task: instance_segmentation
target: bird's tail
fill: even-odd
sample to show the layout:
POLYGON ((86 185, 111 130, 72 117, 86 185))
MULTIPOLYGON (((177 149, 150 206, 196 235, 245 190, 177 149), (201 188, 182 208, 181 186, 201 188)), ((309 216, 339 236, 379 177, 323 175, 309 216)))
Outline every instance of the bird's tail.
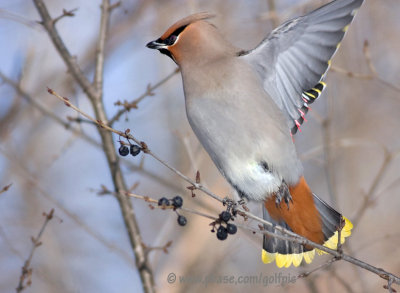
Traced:
MULTIPOLYGON (((341 237, 340 242, 344 243, 346 237, 350 236, 353 226, 351 222, 314 194, 311 191, 303 176, 298 184, 288 188, 292 197, 292 202, 289 202, 289 208, 284 200, 281 201, 280 205, 276 205, 274 196, 265 201, 263 207, 263 218, 268 221, 292 231, 312 241, 332 249, 336 249, 338 242, 338 231, 340 230, 341 237)), ((304 246, 298 243, 280 239, 266 235, 264 235, 262 255, 262 262, 269 263, 275 260, 278 267, 288 267, 292 264, 297 267, 304 259, 307 264, 313 260, 316 250, 312 247, 304 246)), ((266 230, 279 234, 283 234, 273 227, 265 226, 266 230)), ((319 254, 325 253, 323 251, 316 249, 319 254)))

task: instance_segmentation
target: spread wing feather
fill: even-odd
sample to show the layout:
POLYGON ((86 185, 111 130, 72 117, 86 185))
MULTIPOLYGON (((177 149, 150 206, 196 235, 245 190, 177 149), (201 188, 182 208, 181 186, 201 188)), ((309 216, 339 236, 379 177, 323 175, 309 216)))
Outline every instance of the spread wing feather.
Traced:
POLYGON ((323 80, 330 65, 331 60, 346 32, 349 25, 353 19, 356 11, 362 4, 364 0, 336 0, 304 16, 298 17, 283 24, 271 32, 269 36, 260 43, 255 49, 241 54, 241 57, 251 64, 262 78, 265 91, 271 96, 279 107, 285 114, 292 134, 296 133, 299 126, 303 121, 304 116, 309 104, 319 97, 325 86, 323 80))

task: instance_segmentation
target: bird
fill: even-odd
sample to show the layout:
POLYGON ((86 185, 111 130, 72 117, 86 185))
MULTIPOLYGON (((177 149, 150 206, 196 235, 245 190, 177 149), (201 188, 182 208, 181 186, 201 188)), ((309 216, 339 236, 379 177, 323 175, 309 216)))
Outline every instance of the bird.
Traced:
MULTIPOLYGON (((187 118, 193 131, 219 171, 232 187, 238 197, 262 204, 263 219, 273 224, 263 229, 278 234, 284 234, 278 227, 282 227, 328 248, 335 249, 350 235, 353 225, 349 220, 312 192, 304 176, 304 170, 295 148, 293 137, 300 129, 311 104, 320 97, 326 86, 325 78, 333 56, 339 48, 342 40, 363 0, 334 0, 304 15, 285 22, 272 31, 254 49, 246 50, 238 48, 229 42, 209 20, 215 16, 207 12, 196 13, 176 22, 157 39, 145 45, 151 49, 155 49, 171 58, 179 67, 182 78, 187 118)), ((264 263, 275 262, 278 267, 299 266, 302 262, 311 263, 316 253, 325 253, 310 246, 264 234, 261 258, 264 263)))

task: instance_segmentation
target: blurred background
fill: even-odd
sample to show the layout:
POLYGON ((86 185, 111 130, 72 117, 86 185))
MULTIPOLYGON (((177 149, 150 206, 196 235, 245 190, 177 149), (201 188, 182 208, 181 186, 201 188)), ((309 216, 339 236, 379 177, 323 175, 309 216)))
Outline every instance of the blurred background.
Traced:
MULTIPOLYGON (((55 209, 55 215, 46 228, 32 260, 32 283, 25 292, 142 292, 142 287, 117 201, 110 195, 98 195, 102 185, 112 190, 112 182, 97 130, 92 124, 77 122, 77 114, 46 91, 47 86, 67 97, 87 113, 94 114, 87 98, 71 77, 44 29, 37 22, 40 18, 32 2, 23 0, 0 0, 0 190, 12 183, 8 190, 0 194, 0 292, 12 292, 17 287, 23 265, 32 247, 31 237, 37 235, 45 219, 43 213, 55 209)), ((346 253, 395 274, 400 275, 400 231, 397 224, 400 220, 400 139, 398 133, 400 125, 400 20, 400 6, 397 0, 366 1, 352 24, 327 76, 327 88, 323 97, 314 104, 301 133, 295 135, 296 145, 305 167, 305 176, 314 192, 341 211, 355 224, 352 236, 343 247, 346 253)), ((197 170, 201 173, 202 183, 222 198, 233 193, 194 136, 186 120, 181 79, 174 63, 168 58, 144 47, 146 43, 158 37, 175 21, 194 12, 209 11, 218 15, 212 20, 233 44, 244 49, 254 48, 277 24, 305 13, 329 1, 308 0, 201 0, 122 0, 120 6, 113 11, 106 50, 104 102, 109 118, 123 107, 114 105, 118 101, 132 101, 144 95, 136 108, 121 116, 114 126, 118 130, 130 129, 135 136, 146 142, 155 153, 189 177, 194 178, 197 170), (146 95, 148 86, 161 82, 152 95, 146 95)), ((273 276, 280 273, 289 278, 308 271, 330 260, 329 255, 317 256, 312 264, 290 269, 278 269, 274 264, 264 265, 261 261, 261 236, 242 230, 221 243, 212 232, 209 219, 186 213, 188 223, 185 227, 177 226, 175 212, 149 209, 148 203, 132 198, 144 243, 150 247, 161 247, 171 241, 167 254, 158 248, 149 252, 157 289, 161 292, 241 292, 248 290, 256 292, 375 292, 387 283, 382 278, 345 262, 338 262, 292 284, 222 284, 214 281, 207 284, 196 281, 231 276, 273 276), (169 273, 174 273, 178 279, 171 284, 166 281, 169 273)), ((224 207, 196 190, 196 197, 192 199, 187 183, 149 156, 124 157, 121 163, 126 181, 135 193, 156 198, 182 195, 186 207, 216 216, 224 207)), ((61 15, 63 10, 77 9, 74 16, 61 19, 56 25, 65 43, 89 78, 93 78, 94 56, 100 21, 100 1, 50 0, 46 2, 52 18, 61 15)), ((252 213, 261 214, 259 207, 250 205, 252 213)))

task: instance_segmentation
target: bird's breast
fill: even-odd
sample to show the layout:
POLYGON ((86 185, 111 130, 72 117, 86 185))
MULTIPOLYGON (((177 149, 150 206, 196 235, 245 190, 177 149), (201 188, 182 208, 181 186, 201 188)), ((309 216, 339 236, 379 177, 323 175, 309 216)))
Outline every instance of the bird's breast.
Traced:
POLYGON ((187 116, 190 124, 199 140, 210 156, 217 167, 230 183, 241 190, 251 199, 260 199, 277 190, 283 179, 291 181, 298 180, 300 170, 297 157, 285 119, 270 97, 266 94, 257 78, 253 78, 244 70, 237 70, 234 65, 227 70, 220 70, 219 74, 215 74, 215 71, 203 72, 194 76, 183 76, 187 116), (263 161, 272 169, 267 171, 262 166, 263 161))

